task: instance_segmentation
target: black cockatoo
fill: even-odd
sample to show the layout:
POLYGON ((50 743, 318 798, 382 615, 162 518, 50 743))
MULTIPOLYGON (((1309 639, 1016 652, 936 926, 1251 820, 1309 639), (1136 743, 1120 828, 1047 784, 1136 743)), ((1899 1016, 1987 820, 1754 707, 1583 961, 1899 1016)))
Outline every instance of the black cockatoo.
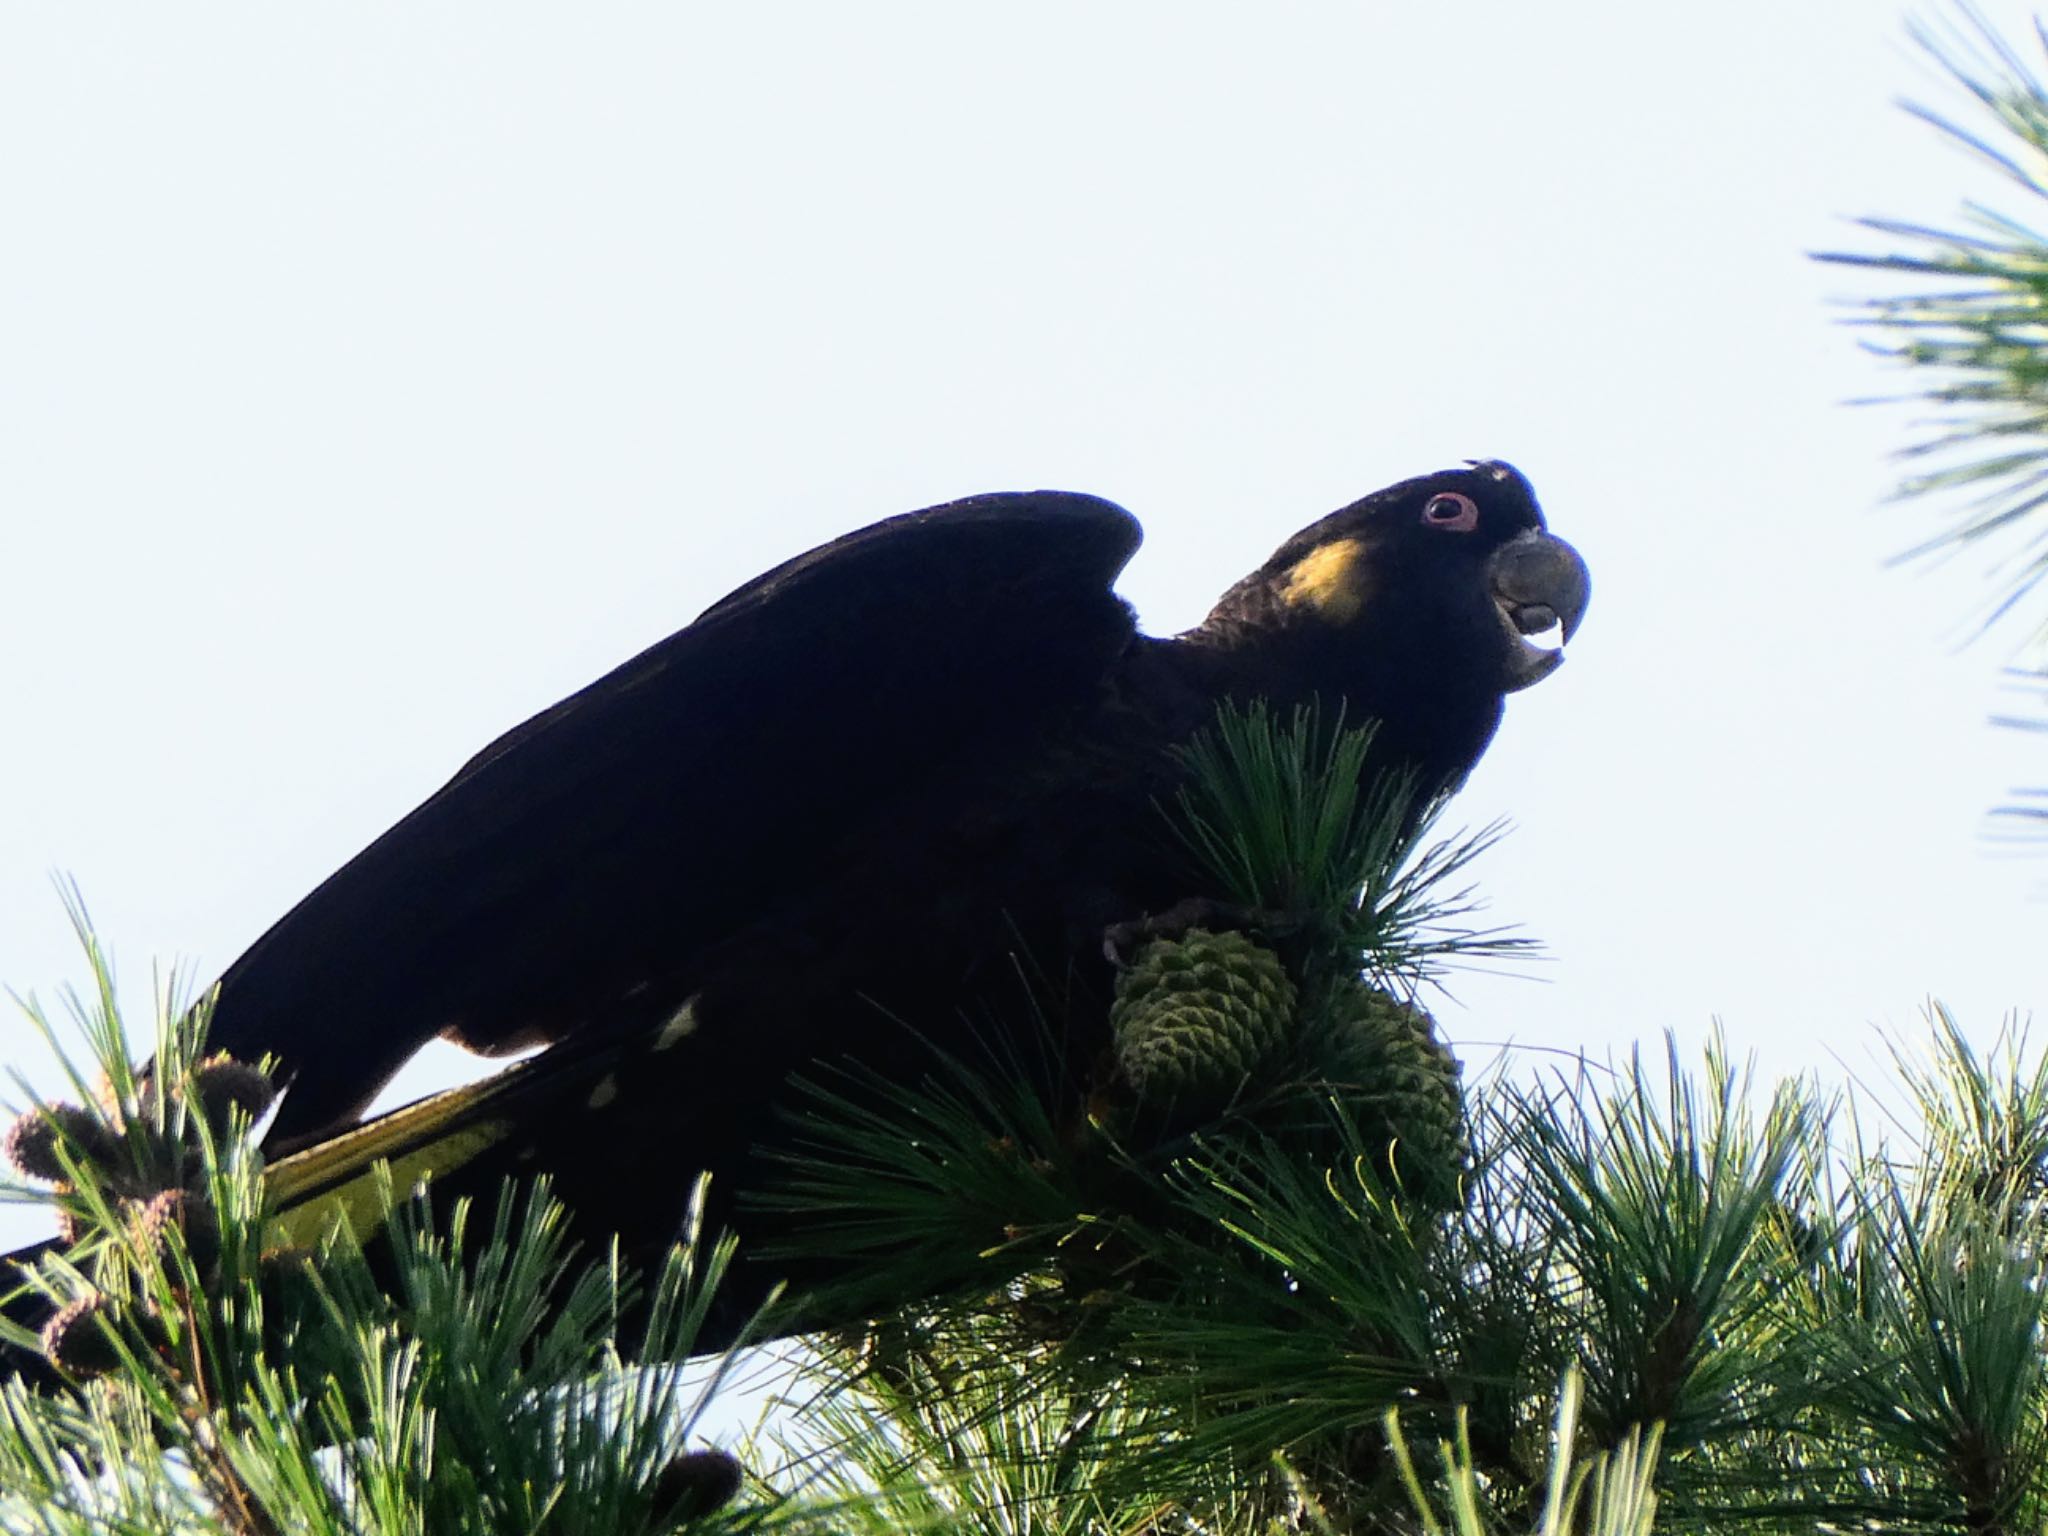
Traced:
POLYGON ((467 1161, 436 1179, 437 1193, 486 1192, 509 1175, 546 1171, 588 1236, 616 1233, 643 1259, 672 1241, 698 1171, 713 1173, 712 1224, 746 1224, 732 1197, 760 1182, 794 1073, 838 1057, 907 1082, 969 1017, 1002 1017, 996 998, 1026 971, 1105 972, 1104 931, 1197 894, 1186 850, 1166 833, 1159 810, 1184 770, 1174 752, 1227 702, 1319 703, 1378 726, 1366 772, 1409 771, 1427 793, 1457 786, 1495 733, 1507 694, 1546 677, 1562 657, 1529 637, 1578 626, 1588 601, 1588 572, 1573 548, 1548 533, 1529 483, 1506 463, 1477 462, 1379 490, 1298 532, 1185 635, 1145 637, 1111 586, 1141 538, 1133 517, 1105 500, 1054 491, 982 496, 886 520, 789 561, 728 596, 676 634, 504 736, 285 915, 220 977, 208 1046, 247 1061, 272 1057, 284 1093, 267 1144, 284 1153, 345 1131, 405 1059, 438 1034, 488 1054, 546 1047, 499 1078, 404 1111, 379 1146, 392 1156, 455 1139, 467 1161))

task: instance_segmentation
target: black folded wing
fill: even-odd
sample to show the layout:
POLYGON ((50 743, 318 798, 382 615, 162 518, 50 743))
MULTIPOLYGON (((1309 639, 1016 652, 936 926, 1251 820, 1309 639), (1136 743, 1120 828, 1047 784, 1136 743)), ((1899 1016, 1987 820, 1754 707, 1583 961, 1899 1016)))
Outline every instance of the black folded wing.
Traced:
POLYGON ((1140 540, 1136 521, 1110 502, 1044 492, 981 497, 887 520, 785 563, 714 605, 695 622, 482 750, 444 787, 301 901, 225 972, 210 1042, 245 1059, 275 1055, 291 1087, 271 1136, 288 1140, 353 1117, 410 1054, 439 1032, 486 1051, 563 1038, 600 1020, 660 976, 664 992, 687 986, 692 964, 808 875, 831 843, 880 804, 897 804, 1011 738, 1020 750, 1059 717, 1086 706, 1135 629, 1110 586, 1140 540))

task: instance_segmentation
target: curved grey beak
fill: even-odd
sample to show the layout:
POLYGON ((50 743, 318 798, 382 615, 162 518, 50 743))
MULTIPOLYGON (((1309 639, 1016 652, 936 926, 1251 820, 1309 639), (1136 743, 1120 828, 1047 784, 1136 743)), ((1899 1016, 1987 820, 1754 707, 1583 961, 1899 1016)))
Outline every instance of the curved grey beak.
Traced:
POLYGON ((1590 573, 1573 546, 1547 532, 1532 529, 1520 534, 1497 550, 1488 562, 1488 587, 1511 641, 1509 656, 1509 692, 1530 686, 1556 669, 1563 661, 1562 645, 1552 650, 1532 643, 1528 637, 1558 629, 1567 643, 1580 625, 1590 598, 1590 573))

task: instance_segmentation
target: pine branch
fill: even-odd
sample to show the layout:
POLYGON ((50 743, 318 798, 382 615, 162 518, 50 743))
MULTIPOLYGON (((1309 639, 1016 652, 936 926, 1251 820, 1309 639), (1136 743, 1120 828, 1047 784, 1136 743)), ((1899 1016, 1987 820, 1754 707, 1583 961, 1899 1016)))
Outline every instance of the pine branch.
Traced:
MULTIPOLYGON (((562 1210, 544 1191, 507 1189, 488 1223, 459 1204, 439 1231, 419 1206, 394 1205, 389 1265, 375 1274, 344 1232, 316 1252, 267 1250, 262 1161, 249 1134, 248 1078, 204 1057, 205 1006, 186 1012, 159 995, 155 1063, 146 1079, 133 1068, 112 975, 78 908, 93 986, 74 1006, 105 1087, 84 1106, 34 1105, 9 1137, 9 1151, 31 1174, 54 1175, 78 1241, 25 1276, 59 1313, 41 1340, 67 1388, 39 1396, 17 1380, 0 1393, 0 1527, 58 1532, 203 1531, 268 1536, 275 1532, 615 1532, 762 1528, 764 1506, 717 1512, 739 1486, 736 1463, 687 1447, 721 1374, 687 1391, 673 1365, 688 1356, 732 1251, 691 1231, 648 1292, 613 1259, 590 1265, 567 1248, 562 1210), (645 1367, 630 1369, 614 1342, 625 1311, 645 1307, 645 1367)), ((70 1080, 86 1089, 93 1076, 66 1060, 70 1080)), ((51 1019, 30 1005, 33 1021, 55 1043, 51 1019)))
MULTIPOLYGON (((1655 1488, 1661 1437, 1660 1431, 1632 1432, 1610 1453, 1575 1463, 1582 1388, 1578 1372, 1567 1372, 1560 1390, 1538 1536, 1650 1536, 1659 1501, 1655 1488)), ((1408 1448, 1396 1410, 1386 1415, 1387 1433, 1397 1465, 1427 1536, 1484 1536, 1493 1528, 1486 1516, 1483 1477, 1462 1418, 1454 1440, 1439 1442, 1437 1449, 1442 1468, 1438 1498, 1434 1500, 1408 1448), (1450 1525, 1446 1527, 1433 1507, 1439 1498, 1450 1507, 1450 1525)))
MULTIPOLYGON (((1862 219, 1862 227, 1894 243, 1884 254, 1827 252, 1818 259, 1926 280, 1926 288, 1861 301, 1857 324, 1877 333, 1870 350, 1925 379, 1912 396, 1934 409, 1901 457, 1914 467, 1900 484, 1900 497, 1964 494, 1949 526, 1899 555, 1902 561, 1966 549, 1984 554, 1996 584, 1979 621, 1988 630, 2027 604, 2048 574, 2048 528, 2040 514, 2048 502, 2048 236, 2021 219, 1970 202, 1949 228, 1883 218, 1862 219)), ((1958 24, 1942 29, 1916 24, 1913 38, 1966 94, 1983 130, 1923 106, 1907 109, 2034 200, 2048 198, 2048 87, 1973 6, 1957 4, 1958 24)), ((2048 628, 2036 617, 2029 632, 2036 646, 2048 641, 2048 628)))
POLYGON ((1389 990, 1408 991, 1452 964, 1520 959, 1534 948, 1533 941, 1503 928, 1472 926, 1482 905, 1466 876, 1471 864, 1506 833, 1500 824, 1447 841, 1429 841, 1448 796, 1421 803, 1412 777, 1363 774, 1377 725, 1346 726, 1341 715, 1326 720, 1319 706, 1299 708, 1281 721, 1263 700, 1222 706, 1212 727, 1197 735, 1179 754, 1192 777, 1167 814, 1174 830, 1216 882, 1215 895, 1249 909, 1317 920, 1323 927, 1318 936, 1346 971, 1361 971, 1389 990))

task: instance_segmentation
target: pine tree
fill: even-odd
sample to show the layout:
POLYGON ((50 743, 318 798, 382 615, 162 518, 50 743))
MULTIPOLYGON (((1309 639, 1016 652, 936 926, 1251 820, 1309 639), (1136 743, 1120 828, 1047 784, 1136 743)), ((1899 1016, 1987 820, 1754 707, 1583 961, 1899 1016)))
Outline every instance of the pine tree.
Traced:
MULTIPOLYGON (((915 1085, 820 1071, 806 1089, 807 1143, 763 1197, 804 1215, 804 1257, 832 1257, 846 1279, 829 1312, 869 1322, 813 1339, 803 1401, 734 1457, 697 1442, 707 1394, 679 1372, 732 1249, 699 1233, 654 1277, 567 1248, 544 1185, 435 1221, 401 1188, 384 1195, 401 1237, 388 1270, 372 1271, 338 1215, 317 1253, 279 1243, 262 1161, 247 1133, 268 1095, 260 1065, 207 1058, 201 1009, 158 1003, 154 1076, 138 1080, 106 967, 80 914, 93 986, 76 1010, 96 1069, 74 1073, 75 1104, 26 1104, 5 1153, 75 1241, 31 1278, 57 1313, 41 1340, 71 1390, 0 1392, 0 1528, 54 1532, 659 1531, 1191 1533, 1874 1529, 1996 1534, 2041 1528, 2048 1506, 2048 1060, 2009 1030, 1984 1054, 1938 1009, 1923 1044, 1898 1043, 1894 1084, 1829 1092, 1811 1079, 1761 1086, 1717 1044, 1697 1067, 1673 1051, 1525 1079, 1465 1080, 1422 1009, 1435 967, 1515 951, 1514 937, 1475 927, 1463 871, 1491 835, 1433 845, 1393 784, 1359 795, 1357 722, 1230 715, 1190 755, 1193 789, 1171 815, 1212 872, 1218 924, 1133 931, 1114 1019, 1116 1050, 1088 1104, 1046 1103, 999 1059, 957 1059, 915 1085), (629 1359, 614 1323, 646 1287, 654 1321, 629 1359)), ((1963 230, 1872 220, 1894 252, 1837 257, 1928 284, 1863 316, 1940 416, 1910 454, 1908 493, 1973 489, 1980 499, 1930 543, 2004 552, 1988 617, 2025 613, 2048 569, 2038 514, 2048 494, 2048 241, 2012 218, 1975 209, 1963 230)), ((1964 29, 1926 37, 1993 124, 1984 133, 1923 113, 2035 195, 2048 194, 2048 95, 2015 52, 1967 12, 1964 29)), ((2041 818, 2036 791, 2008 814, 2041 818)))
POLYGON ((78 1074, 79 1104, 34 1106, 7 1143, 18 1167, 52 1185, 77 1244, 36 1279, 62 1310, 43 1341, 76 1392, 0 1396, 0 1522, 41 1530, 652 1530, 1239 1532, 1534 1528, 1810 1528, 1819 1522, 1982 1532, 2036 1527, 2048 1505, 2048 1276, 2048 1068, 2013 1040, 1987 1065, 1943 1015, 1927 1062, 1900 1058, 1918 1139, 1860 1142, 1874 1106, 1796 1081, 1764 1093, 1716 1047, 1697 1072, 1677 1060, 1465 1085, 1411 999, 1388 990, 1465 951, 1513 953, 1450 889, 1479 839, 1417 853, 1400 796, 1356 794, 1363 731, 1255 713, 1218 722, 1177 816, 1248 928, 1153 933, 1131 959, 1121 1071, 1079 1115, 972 1061, 922 1085, 820 1082, 810 1097, 809 1140, 776 1194, 849 1278, 830 1311, 872 1321, 813 1341, 809 1405, 736 1461, 689 1442, 699 1412, 677 1374, 730 1249, 689 1243, 661 1277, 644 1352, 624 1359, 612 1328, 640 1277, 566 1254, 546 1191, 509 1192, 478 1243, 399 1198, 395 1270, 373 1274, 338 1219, 319 1254, 277 1249, 261 1162, 246 1133, 261 1073, 204 1056, 196 1013, 161 1008, 156 1050, 175 1070, 135 1077, 102 965, 82 1015, 106 1082, 78 1074), (1183 1032, 1182 1065, 1161 1077, 1147 1041, 1183 1032))

